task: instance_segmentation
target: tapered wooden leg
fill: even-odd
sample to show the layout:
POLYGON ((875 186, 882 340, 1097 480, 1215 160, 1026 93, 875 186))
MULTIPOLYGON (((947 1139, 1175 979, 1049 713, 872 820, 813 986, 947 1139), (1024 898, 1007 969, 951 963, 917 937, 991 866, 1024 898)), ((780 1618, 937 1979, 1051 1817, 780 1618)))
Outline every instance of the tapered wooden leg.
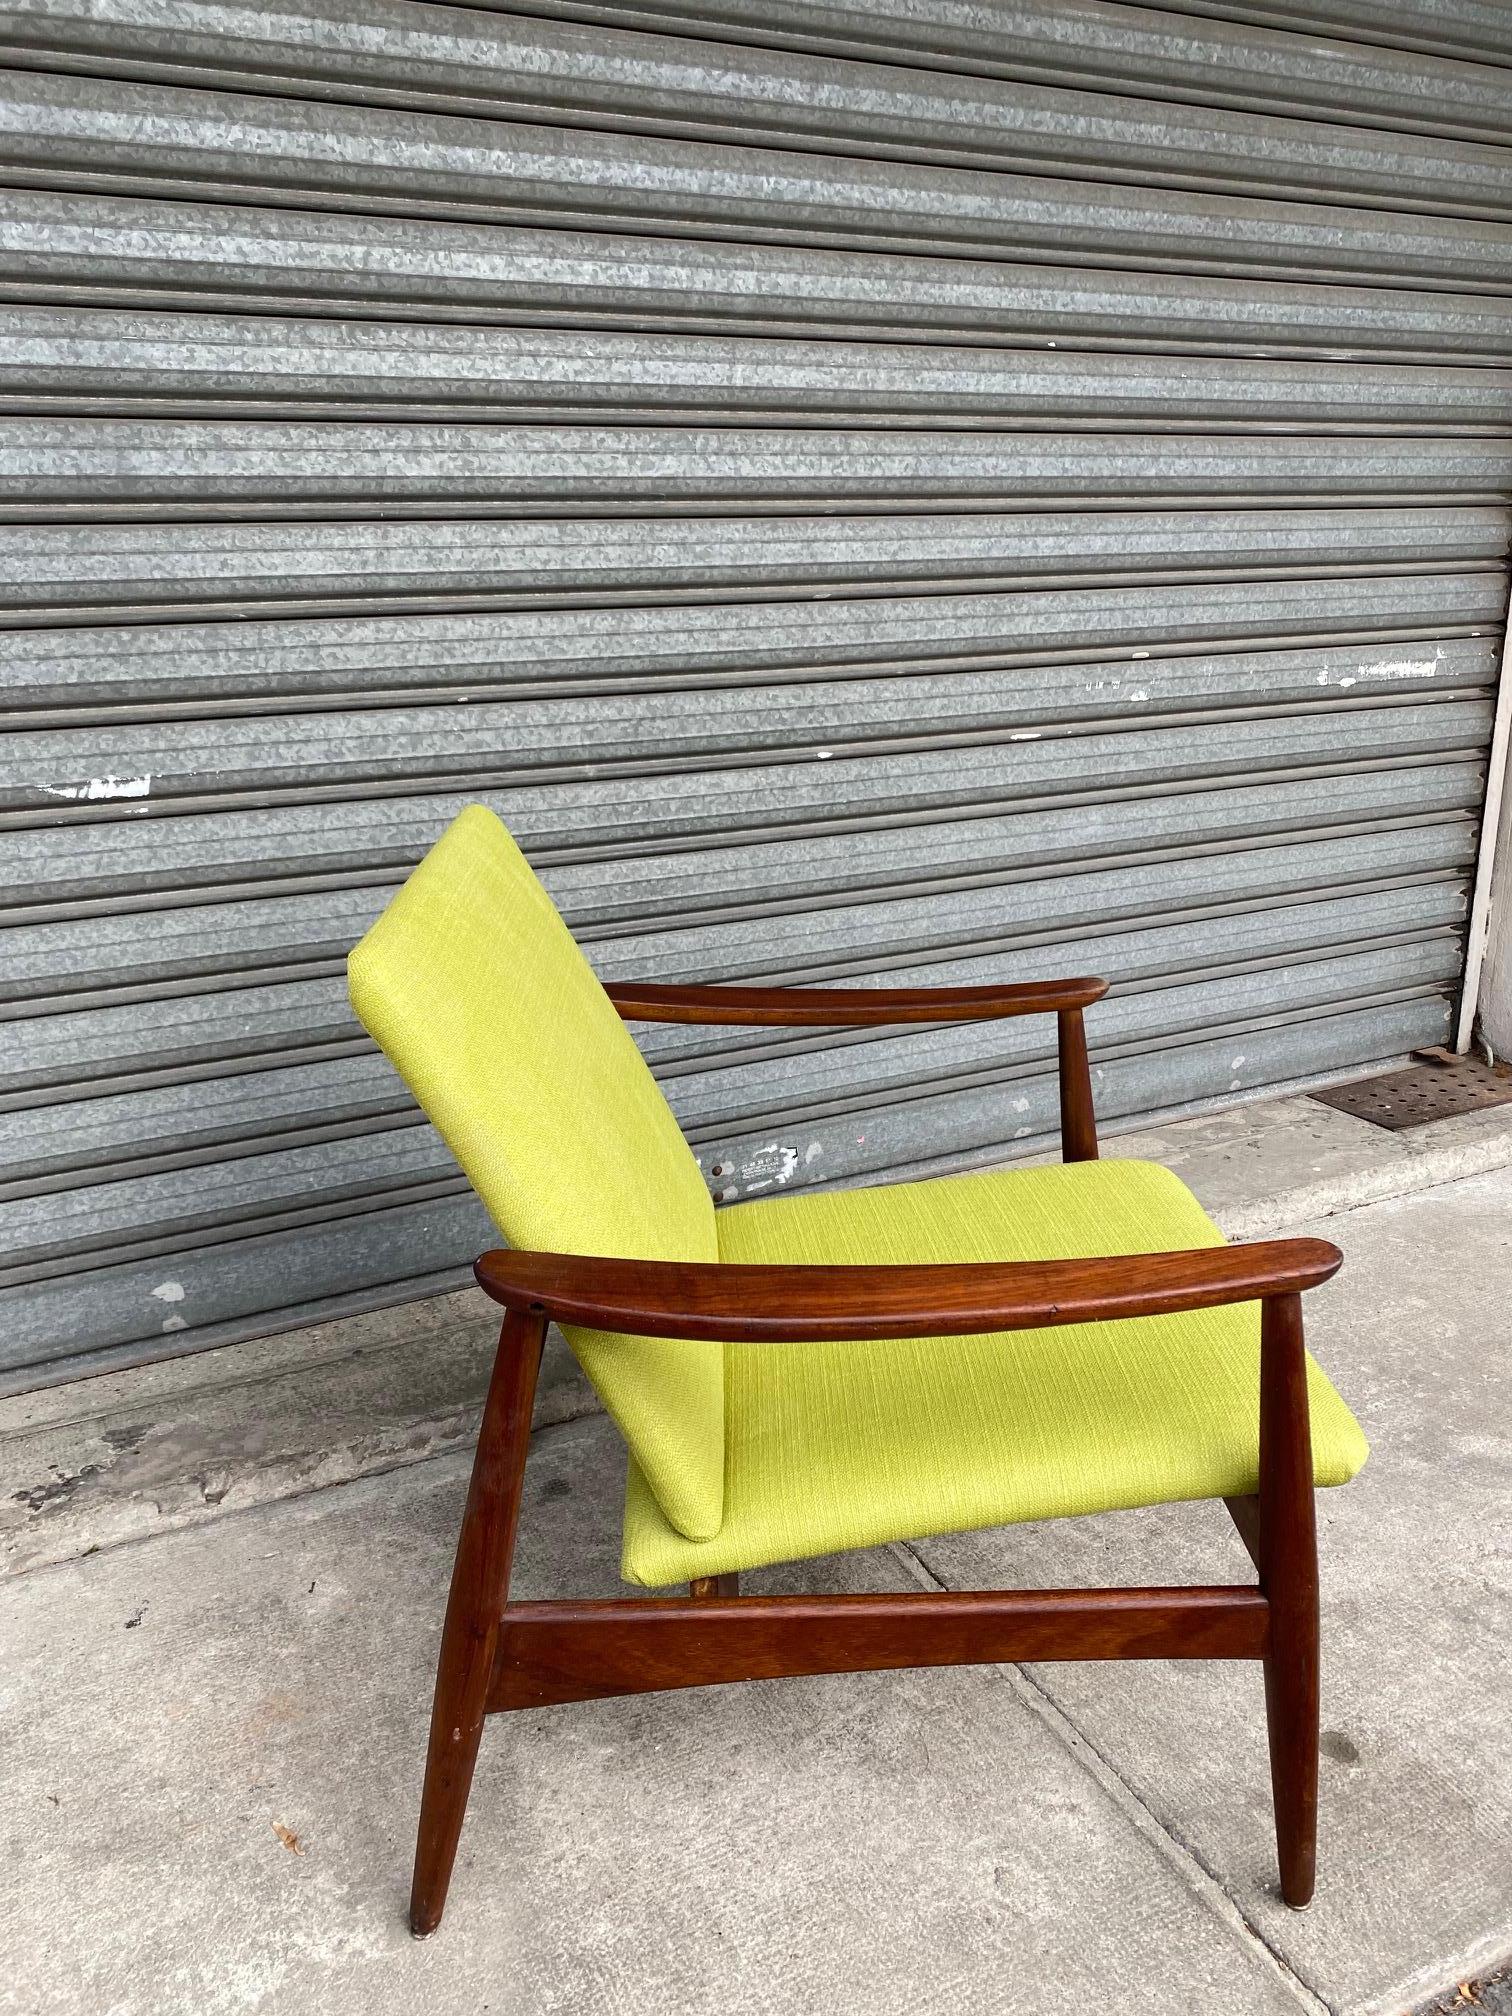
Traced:
POLYGON ((1058 1010, 1058 1069, 1062 1152, 1063 1162, 1099 1159, 1090 1068, 1082 1009, 1073 1008, 1058 1010))
POLYGON ((410 1908, 411 1931, 419 1938, 432 1933, 441 1920, 469 1794, 493 1672, 501 1613, 507 1593, 528 1446, 534 1394, 546 1327, 545 1318, 512 1311, 505 1318, 485 1409, 457 1551, 442 1638, 422 1799, 410 1908))
POLYGON ((733 1597, 739 1594, 739 1573, 729 1573, 721 1575, 694 1579, 689 1583, 689 1594, 691 1598, 733 1597))
POLYGON ((1300 1295, 1292 1294, 1263 1302, 1257 1543, 1260 1581, 1269 1605, 1268 1647, 1264 1660, 1265 1691, 1281 1889, 1286 1903, 1300 1909, 1311 1901, 1315 1884, 1319 1722, 1319 1600, 1312 1458, 1300 1295))
POLYGON ((1260 1567, 1258 1498, 1254 1495, 1227 1497, 1224 1502, 1237 1532, 1256 1569, 1260 1567))

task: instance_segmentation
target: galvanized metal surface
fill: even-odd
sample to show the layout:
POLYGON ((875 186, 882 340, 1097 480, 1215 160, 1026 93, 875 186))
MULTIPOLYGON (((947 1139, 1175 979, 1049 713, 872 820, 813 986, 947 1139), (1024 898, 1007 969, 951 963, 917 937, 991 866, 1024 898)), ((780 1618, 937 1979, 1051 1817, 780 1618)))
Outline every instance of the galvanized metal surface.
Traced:
POLYGON ((196 810, 217 821, 224 803, 286 809, 284 839, 343 825, 352 800, 419 796, 436 783, 505 793, 521 836, 561 847, 591 833, 594 844, 651 842, 665 824, 666 779, 676 779, 681 835, 761 831, 813 818, 885 817, 889 809, 1074 796, 1196 777, 1251 776, 1309 761, 1391 762, 1480 747, 1490 736, 1491 707, 1485 698, 1424 699, 1414 704, 1362 704, 1306 716, 1270 708, 1142 723, 1107 718, 1021 731, 994 710, 966 725, 925 736, 902 735, 884 713, 873 735, 857 735, 850 687, 820 698, 800 691, 797 721, 737 705, 722 733, 718 713, 693 732, 627 755, 624 746, 650 710, 603 704, 368 713, 355 733, 347 715, 227 722, 208 749, 197 722, 8 736, 20 773, 0 781, 0 814, 24 831, 42 811, 52 824, 87 830, 122 801, 146 800, 133 837, 143 849, 159 846, 158 828, 196 810), (531 754, 512 762, 508 743, 517 735, 531 754), (813 734, 828 727, 832 740, 816 749, 813 734))
MULTIPOLYGON (((1265 842, 1298 850, 1278 887, 1304 888, 1311 849, 1351 841, 1352 880, 1403 867, 1460 865, 1473 850, 1482 765, 1471 758, 1395 769, 1386 781, 1367 769, 1333 774, 1325 805, 1306 771, 1255 784, 1103 798, 1062 807, 809 834, 798 858, 783 838, 624 857, 610 880, 595 859, 537 855, 549 887, 583 943, 645 938, 657 918, 669 936, 646 949, 645 958, 694 957, 704 931, 737 925, 781 967, 779 930, 825 930, 834 911, 853 903, 878 921, 885 951, 887 902, 933 901, 967 891, 974 905, 1055 873, 1104 874, 1118 868, 1155 866, 1165 875, 1194 860, 1225 877, 1228 856, 1265 842)), ((101 873, 76 900, 16 904, 6 911, 4 954, 13 1016, 83 1008, 223 986, 240 989, 309 966, 332 972, 393 890, 401 871, 398 862, 342 871, 312 857, 264 883, 156 890, 145 875, 130 881, 101 873), (142 898, 154 912, 150 934, 141 927, 142 898)), ((395 801, 398 847, 424 831, 425 807, 408 827, 395 801)), ((647 1043, 673 1040, 669 1031, 647 1031, 647 1043)))
MULTIPOLYGON (((530 13, 609 25, 659 28, 674 24, 712 39, 906 60, 926 67, 1081 85, 1097 79, 1153 97, 1223 105, 1326 109, 1355 121, 1483 130, 1493 140, 1505 134, 1506 77, 1480 63, 1512 59, 1512 25, 1500 0, 1399 0, 1388 9, 1359 0, 1173 0, 1168 8, 1127 7, 1116 0, 995 0, 989 8, 958 0, 721 0, 533 0, 530 13), (1269 23, 1307 34, 1265 32, 1269 23), (1339 31, 1353 40, 1320 40, 1339 31)), ((512 14, 511 0, 465 0, 512 14)))
POLYGON ((1399 0, 1388 10, 1371 0, 1173 0, 1181 13, 1312 32, 1337 32, 1369 43, 1433 55, 1453 53, 1505 63, 1512 55, 1512 26, 1501 0, 1399 0))
MULTIPOLYGON (((1441 57, 1426 62, 1368 46, 1185 21, 1179 13, 1133 10, 1102 0, 1011 0, 987 10, 952 0, 884 0, 877 6, 736 0, 673 0, 654 6, 580 0, 484 11, 401 0, 366 0, 360 19, 334 0, 282 9, 276 23, 262 9, 185 0, 151 6, 135 0, 7 0, 0 21, 10 60, 61 57, 111 74, 212 82, 245 81, 282 94, 296 89, 354 101, 551 112, 588 123, 636 114, 658 126, 689 115, 701 95, 745 86, 743 118, 768 94, 791 120, 793 100, 822 86, 828 115, 815 131, 827 145, 839 139, 835 110, 847 81, 870 113, 930 88, 934 69, 956 73, 961 100, 946 99, 945 118, 968 117, 972 91, 992 79, 1050 83, 1080 93, 1103 86, 1157 100, 1251 111, 1258 103, 1292 118, 1315 109, 1358 125, 1378 116, 1389 129, 1467 133, 1500 142, 1512 121, 1512 83, 1498 68, 1441 57), (801 60, 811 51, 865 58, 870 68, 801 60), (899 57, 909 66, 894 77, 876 66, 899 57), (738 46, 750 40, 766 52, 753 58, 738 46), (691 40, 666 34, 679 21, 691 40)), ((898 145, 905 135, 889 120, 885 144, 898 145)))
MULTIPOLYGON (((486 424, 411 426, 185 421, 0 419, 0 478, 13 520, 252 518, 256 520, 520 517, 860 509, 872 512, 967 509, 1180 503, 1192 511, 1238 504, 1273 506, 1322 499, 1353 505, 1408 499, 1424 514, 1449 502, 1501 500, 1507 457, 1506 434, 1339 434, 1085 432, 883 429, 870 414, 862 426, 638 426, 497 427, 486 424)), ((1384 380, 1377 393, 1396 398, 1401 388, 1384 380)))
MULTIPOLYGON (((1304 950, 1316 954, 1393 942, 1402 961, 1421 956, 1413 941, 1456 931, 1463 919, 1464 829, 1450 827, 1401 874, 1409 848, 1337 841, 1323 851, 1342 876, 1354 875, 1344 896, 1320 897, 1307 885, 1288 900, 1305 864, 1300 850, 1258 850, 1214 890, 1194 870, 1162 900, 1160 871, 1118 871, 1106 892, 1081 875, 1069 894, 1040 883, 992 903, 911 905, 925 916, 917 946, 905 940, 910 913, 808 918, 808 930, 774 934, 767 965, 820 981, 885 958, 901 962, 930 954, 930 968, 968 974, 1009 952, 1049 973, 1071 943, 1086 943, 1125 995, 1166 984, 1173 973, 1192 984, 1221 970, 1268 969, 1304 950)), ((149 983, 102 1008, 53 1003, 10 1027, 3 1099, 7 1182, 43 1167, 91 1171, 170 1143, 183 1128, 204 1127, 220 1095, 203 1105, 196 1087, 227 1070, 227 1058, 276 1054, 290 1064, 328 1063, 356 1056, 337 959, 306 956, 275 978, 246 976, 241 986, 189 991, 149 983)), ((661 1036, 645 1048, 670 1081, 729 1057, 786 1061, 813 1043, 741 1034, 661 1036)), ((596 962, 608 978, 643 971, 646 952, 669 951, 668 973, 686 971, 691 951, 672 934, 647 933, 600 951, 596 962)), ((249 1075, 238 1094, 274 1130, 278 1121, 275 1080, 249 1075)), ((366 1084, 378 1099, 394 1090, 366 1055, 339 1082, 366 1084)), ((316 1081, 301 1068, 288 1079, 293 1095, 316 1081)), ((732 1079, 720 1096, 747 1095, 753 1087, 732 1079)), ((295 1103, 288 1110, 310 1122, 316 1108, 295 1103)), ((823 1050, 849 1048, 855 1039, 832 1039, 823 1050)))
MULTIPOLYGON (((62 195, 30 187, 10 191, 0 221, 0 295, 25 302, 87 298, 120 306, 330 311, 386 321, 415 312, 437 323, 550 323, 657 326, 816 335, 907 333, 917 329, 992 348, 1037 338, 1094 340, 1100 348, 1187 347, 1215 338, 1321 356, 1386 351, 1417 329, 1426 348, 1473 347, 1478 334, 1493 356, 1506 311, 1509 254, 1502 222, 1183 193, 1004 176, 980 246, 948 245, 949 260, 864 242, 849 250, 843 216, 804 245, 747 241, 726 232, 656 238, 601 228, 532 228, 490 216, 480 223, 106 195, 62 195), (1361 284, 1358 298, 1329 293, 1329 280, 1361 284), (1253 275, 1277 283, 1261 290, 1235 282, 1253 275)), ((906 191, 883 187, 874 230, 894 232, 906 191)), ((831 196, 844 164, 813 157, 808 170, 831 196)), ((437 329, 409 331, 417 345, 463 344, 470 339, 437 329)), ((218 331, 177 327, 172 342, 214 346, 218 331)), ((70 323, 33 314, 27 322, 66 335, 70 323)), ((86 362, 88 318, 73 318, 86 362)), ((926 222, 940 192, 921 192, 926 222)), ((982 207, 981 176, 964 177, 982 207)), ((929 236, 921 253, 939 255, 940 238, 929 236)))
POLYGON ((1497 505, 1442 507, 1426 521, 1421 506, 1347 511, 1298 505, 1284 511, 1143 512, 933 513, 926 516, 665 518, 597 522, 560 517, 514 528, 505 539, 491 520, 387 523, 0 528, 0 622, 145 621, 176 615, 358 613, 372 607, 425 610, 702 601, 711 589, 730 599, 805 600, 831 585, 851 591, 991 589, 1028 584, 1053 588, 1079 583, 1271 579, 1330 572, 1338 576, 1388 575, 1408 566, 1448 573, 1494 571, 1506 548, 1507 514, 1497 505))
POLYGON ((1503 613, 1505 581, 1489 571, 1119 586, 909 596, 829 596, 799 605, 744 602, 661 605, 276 621, 29 630, 7 640, 8 694, 15 708, 191 702, 213 714, 232 701, 380 703, 411 695, 457 700, 497 686, 519 694, 643 680, 707 691, 726 680, 791 675, 855 677, 872 668, 895 672, 1094 661, 1113 655, 1132 662, 1243 646, 1247 640, 1337 650, 1339 675, 1363 682, 1436 678, 1434 652, 1453 637, 1493 638, 1503 613))
MULTIPOLYGON (((1065 356, 981 347, 788 342, 372 324, 330 326, 286 320, 16 308, 0 311, 6 350, 3 403, 16 411, 264 416, 413 418, 468 422, 508 419, 760 420, 764 425, 833 423, 837 407, 848 423, 871 429, 1021 425, 1080 419, 1153 435, 1203 420, 1247 433, 1281 425, 1356 432, 1485 436, 1505 429, 1512 406, 1512 372, 1482 364, 1440 368, 1361 361, 1327 364, 1261 357, 1218 360, 1197 386, 1188 361, 1092 352, 1065 356)), ((1489 297, 1494 313, 1486 341, 1498 355, 1512 321, 1512 304, 1489 297)), ((1356 347, 1408 340, 1369 328, 1355 331, 1356 347)), ((1062 327, 1070 289, 1051 288, 1062 327)), ((1193 320, 1205 340, 1222 342, 1226 332, 1193 320)), ((1115 303, 1110 319, 1128 323, 1115 303)))
POLYGON ((250 190, 269 201, 336 200, 344 207, 590 223, 616 216, 684 228, 691 222, 790 241, 838 232, 921 246, 995 238, 993 183, 998 174, 1049 167, 1119 180, 1486 217, 1512 214, 1500 145, 1314 119, 805 56, 624 31, 425 7, 420 0, 364 0, 362 22, 309 7, 294 27, 260 10, 128 5, 92 5, 53 36, 54 0, 40 8, 6 7, 17 42, 33 30, 40 71, 15 71, 0 124, 1 157, 12 180, 69 180, 107 191, 250 190), (121 48, 120 75, 98 75, 87 45, 95 19, 105 44, 121 48), (216 16, 244 32, 218 36, 216 16), (181 88, 185 73, 216 88, 181 88), (171 80, 138 85, 133 70, 171 80))
MULTIPOLYGON (((1129 9, 1106 0, 905 0, 508 7, 302 0, 292 14, 197 0, 15 0, 0 17, 0 502, 0 1289, 0 1376, 58 1377, 370 1298, 444 1287, 489 1234, 478 1204, 345 1008, 343 953, 455 809, 482 796, 510 820, 605 977, 973 981, 1095 967, 1118 984, 1092 1022, 1100 1110, 1117 1118, 1387 1058, 1445 1038, 1460 964, 1505 609, 1512 456, 1512 70, 1479 0, 1425 0, 1376 20, 1338 4, 1129 9)), ((644 1042, 720 1198, 992 1155, 1054 1128, 1053 1030, 1028 1023, 888 1032, 649 1029, 644 1042)))

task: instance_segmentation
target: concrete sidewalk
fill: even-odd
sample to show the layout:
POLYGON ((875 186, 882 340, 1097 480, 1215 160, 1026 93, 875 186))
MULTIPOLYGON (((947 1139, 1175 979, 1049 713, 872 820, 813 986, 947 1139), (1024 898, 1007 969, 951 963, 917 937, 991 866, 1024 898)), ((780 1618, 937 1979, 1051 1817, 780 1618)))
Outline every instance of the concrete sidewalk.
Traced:
MULTIPOLYGON (((213 2016, 233 2011, 659 2016, 1002 2012, 1084 2006, 1115 2012, 1403 2011, 1494 1967, 1512 1950, 1512 1365, 1512 1171, 1502 1170, 1335 1215, 1319 1227, 1346 1249, 1345 1274, 1309 1302, 1310 1340, 1365 1422, 1376 1452, 1357 1484, 1320 1499, 1326 1639, 1322 1878, 1313 1910, 1292 1915, 1276 1900, 1259 1676, 1227 1666, 1052 1667, 868 1676, 723 1689, 541 1712, 490 1726, 449 1913, 433 1942, 409 1940, 403 1910, 435 1646, 468 1460, 460 1450, 18 1574, 0 1593, 8 1778, 0 1884, 0 2006, 41 2016, 213 2016)), ((753 1586, 828 1589, 1231 1578, 1247 1565, 1220 1509, 1197 1506, 934 1541, 751 1579, 753 1586)), ((548 1425, 535 1436, 517 1586, 523 1595, 614 1590, 621 1461, 602 1415, 548 1425)))

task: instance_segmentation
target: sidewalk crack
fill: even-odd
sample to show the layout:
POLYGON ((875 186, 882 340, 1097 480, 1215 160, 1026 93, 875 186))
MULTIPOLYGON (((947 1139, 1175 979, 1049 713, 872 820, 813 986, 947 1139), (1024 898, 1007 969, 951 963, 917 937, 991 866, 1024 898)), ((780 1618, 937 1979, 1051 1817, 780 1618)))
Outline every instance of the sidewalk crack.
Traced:
MULTIPOLYGON (((1269 1942, 1264 1933, 1192 1843, 1175 1832, 1148 1804, 1108 1754, 1087 1736, 1035 1678, 1020 1665, 1002 1664, 994 1669, 1003 1682, 1070 1754, 1141 1837, 1151 1844, 1198 1902, 1227 1927, 1310 2016, 1340 2016, 1336 2006, 1324 1999, 1269 1942)), ((949 1585, 936 1576, 906 1543, 892 1543, 888 1549, 917 1584, 935 1593, 949 1593, 949 1585)))

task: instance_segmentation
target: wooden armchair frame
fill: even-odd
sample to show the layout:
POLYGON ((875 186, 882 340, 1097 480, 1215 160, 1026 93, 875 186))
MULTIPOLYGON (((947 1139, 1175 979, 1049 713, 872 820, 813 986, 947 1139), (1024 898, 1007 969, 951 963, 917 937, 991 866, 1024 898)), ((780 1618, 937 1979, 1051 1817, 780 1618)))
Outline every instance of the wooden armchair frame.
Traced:
MULTIPOLYGON (((1318 1750, 1318 1590, 1311 1445, 1300 1295, 1338 1270, 1339 1251, 1320 1240, 1300 1240, 1087 1260, 942 1266, 796 1267, 644 1262, 508 1251, 484 1254, 475 1270, 481 1286, 505 1311, 456 1557, 440 1652, 411 1897, 411 1930, 425 1937, 441 1920, 484 1723, 489 1714, 594 1698, 782 1676, 1024 1660, 1161 1658, 1254 1659, 1263 1663, 1281 1892, 1291 1906, 1306 1906, 1314 1889, 1318 1750), (817 1597, 741 1597, 734 1574, 691 1583, 688 1596, 510 1603, 508 1591, 540 1357, 549 1320, 628 1334, 772 1344, 998 1332, 1155 1315, 1257 1299, 1262 1303, 1258 1495, 1225 1502, 1259 1575, 1256 1584, 817 1597)), ((1097 1147, 1082 1009, 1107 991, 1100 979, 983 988, 851 991, 624 985, 607 990, 623 1018, 780 1026, 849 1026, 977 1020, 1045 1011, 1058 1015, 1062 1146, 1066 1160, 1095 1159, 1097 1147)))

